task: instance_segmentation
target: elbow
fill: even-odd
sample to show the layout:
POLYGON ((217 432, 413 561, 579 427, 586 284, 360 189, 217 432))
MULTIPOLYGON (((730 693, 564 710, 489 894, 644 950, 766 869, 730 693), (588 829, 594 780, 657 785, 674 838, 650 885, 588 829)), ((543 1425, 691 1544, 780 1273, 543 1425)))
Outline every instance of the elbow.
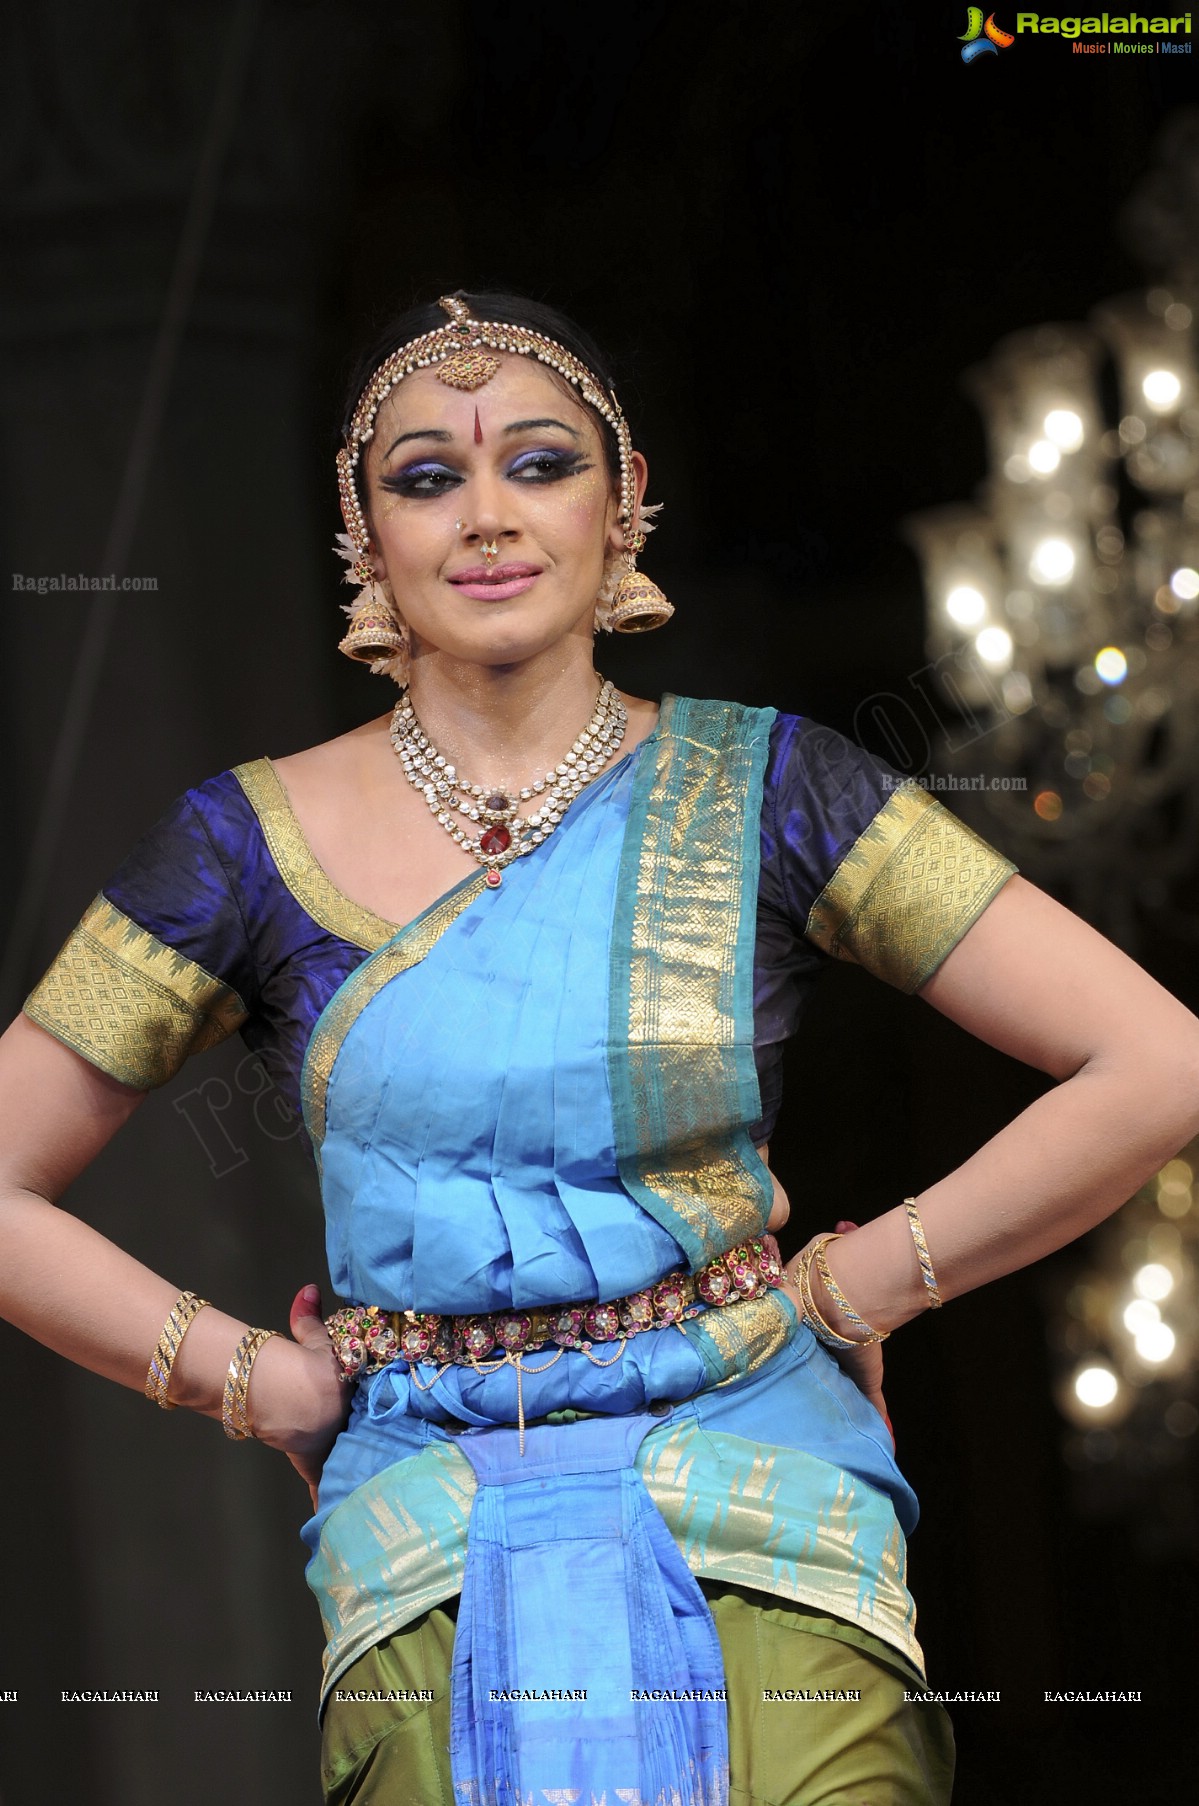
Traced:
POLYGON ((1148 1115, 1170 1149, 1162 1158, 1169 1158, 1199 1134, 1199 1018, 1179 1006, 1168 1025, 1124 1054, 1134 1074, 1148 1115))

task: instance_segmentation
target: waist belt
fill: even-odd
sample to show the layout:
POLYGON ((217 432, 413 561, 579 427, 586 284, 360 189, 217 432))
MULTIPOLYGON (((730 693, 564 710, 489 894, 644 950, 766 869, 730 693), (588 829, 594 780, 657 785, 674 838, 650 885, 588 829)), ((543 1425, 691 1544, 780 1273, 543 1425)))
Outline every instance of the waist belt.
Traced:
MULTIPOLYGON (((396 1360, 470 1365, 548 1350, 578 1349, 593 1359, 592 1346, 618 1344, 643 1331, 677 1324, 709 1307, 719 1307, 754 1297, 783 1283, 782 1263, 774 1236, 769 1234, 731 1249, 694 1275, 681 1268, 669 1273, 653 1286, 611 1301, 456 1317, 357 1304, 336 1311, 326 1321, 342 1376, 347 1381, 382 1369, 396 1360)), ((609 1359, 619 1359, 623 1346, 609 1359)))

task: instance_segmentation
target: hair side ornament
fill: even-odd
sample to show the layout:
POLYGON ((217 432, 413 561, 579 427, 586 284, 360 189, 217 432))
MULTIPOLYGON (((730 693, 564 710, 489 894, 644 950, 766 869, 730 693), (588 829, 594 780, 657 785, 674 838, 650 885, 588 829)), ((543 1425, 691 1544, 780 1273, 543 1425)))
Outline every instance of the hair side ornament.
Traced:
POLYGON ((636 563, 659 506, 637 509, 631 435, 619 403, 583 362, 557 341, 528 327, 474 319, 462 298, 449 296, 439 299, 448 323, 399 346, 376 368, 358 399, 343 446, 337 453, 338 486, 345 533, 338 535, 334 550, 347 562, 346 582, 359 587, 358 599, 344 606, 351 623, 338 649, 406 686, 410 647, 387 581, 376 577, 372 567, 370 537, 355 478, 362 449, 372 438, 378 409, 397 384, 419 369, 431 368, 446 385, 469 393, 489 382, 501 367, 499 353, 534 358, 561 376, 612 429, 618 445, 620 468, 620 519, 624 547, 610 558, 596 604, 596 629, 629 633, 646 631, 664 624, 675 611, 657 585, 637 570, 636 563))

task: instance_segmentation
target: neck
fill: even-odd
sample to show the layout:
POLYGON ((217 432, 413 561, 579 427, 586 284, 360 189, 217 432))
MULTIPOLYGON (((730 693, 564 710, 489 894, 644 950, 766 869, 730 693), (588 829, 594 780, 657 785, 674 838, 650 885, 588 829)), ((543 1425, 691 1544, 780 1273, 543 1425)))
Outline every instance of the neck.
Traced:
POLYGON ((409 690, 411 704, 429 740, 471 781, 519 788, 557 763, 591 718, 600 683, 587 648, 559 645, 541 657, 503 668, 468 665, 438 655, 416 659, 409 690))

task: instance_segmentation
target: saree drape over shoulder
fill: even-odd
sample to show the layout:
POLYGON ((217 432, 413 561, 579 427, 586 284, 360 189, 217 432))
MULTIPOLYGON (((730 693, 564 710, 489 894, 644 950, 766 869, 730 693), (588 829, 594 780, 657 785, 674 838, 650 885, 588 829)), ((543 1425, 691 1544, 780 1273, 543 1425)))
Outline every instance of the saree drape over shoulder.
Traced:
MULTIPOLYGON (((771 1206, 771 1182, 757 1151, 778 1116, 781 1053, 827 957, 854 960, 909 992, 925 982, 1014 869, 928 796, 835 733, 773 711, 667 697, 656 732, 582 792, 555 833, 490 891, 474 874, 402 929, 354 905, 316 867, 271 764, 263 759, 187 793, 104 888, 25 1007, 36 1021, 120 1080, 161 1084, 187 1057, 238 1029, 303 1112, 321 1172, 331 1278, 345 1301, 456 1316, 620 1298, 762 1234, 771 1206)), ((886 1426, 776 1291, 596 1350, 529 1355, 523 1369, 397 1362, 357 1382, 350 1420, 329 1457, 305 1540, 328 1639, 322 1699, 364 1652, 461 1590, 451 1743, 459 1799, 673 1798, 702 1804, 725 1798, 720 1652, 696 1576, 794 1600, 877 1640, 917 1677, 923 1672, 905 1566, 917 1502, 896 1466, 886 1426), (646 1687, 685 1699, 652 1715, 630 1697, 646 1687), (518 1384, 529 1436, 517 1451, 518 1384)))

